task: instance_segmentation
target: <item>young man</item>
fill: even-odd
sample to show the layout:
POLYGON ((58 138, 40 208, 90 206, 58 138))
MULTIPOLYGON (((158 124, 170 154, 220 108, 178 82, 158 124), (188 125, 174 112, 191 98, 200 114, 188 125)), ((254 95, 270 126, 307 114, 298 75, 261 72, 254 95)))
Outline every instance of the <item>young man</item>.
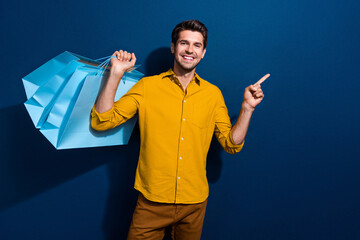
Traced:
POLYGON ((259 82, 246 88, 237 123, 232 127, 222 94, 218 88, 198 76, 195 72, 196 67, 206 53, 207 37, 208 33, 204 24, 197 20, 183 21, 175 27, 172 34, 171 51, 174 55, 174 67, 168 71, 155 76, 143 78, 126 94, 114 104, 115 93, 120 80, 126 70, 134 66, 136 59, 135 54, 124 51, 116 51, 111 62, 110 76, 95 105, 92 112, 92 128, 101 131, 118 126, 138 113, 141 141, 140 155, 136 172, 135 187, 140 193, 129 231, 128 239, 163 239, 166 226, 171 226, 173 239, 200 239, 209 189, 206 174, 206 158, 212 137, 214 133, 225 151, 232 154, 239 152, 243 146, 251 116, 255 108, 262 100, 264 95, 259 84, 269 76, 264 76, 259 82))

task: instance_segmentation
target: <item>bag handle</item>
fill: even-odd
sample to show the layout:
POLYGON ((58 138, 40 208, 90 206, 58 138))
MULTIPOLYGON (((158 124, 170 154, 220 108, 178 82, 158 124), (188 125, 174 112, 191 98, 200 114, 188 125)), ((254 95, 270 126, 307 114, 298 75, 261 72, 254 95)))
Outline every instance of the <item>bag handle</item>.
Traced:
MULTIPOLYGON (((95 60, 95 61, 99 61, 105 59, 99 66, 98 64, 99 73, 98 71, 97 76, 98 74, 103 75, 104 72, 108 69, 108 65, 109 65, 112 58, 116 58, 117 57, 113 55, 111 56, 103 57, 95 60)), ((127 71, 128 73, 129 71, 129 73, 141 66, 142 65, 134 65, 134 66, 125 71, 125 75, 127 71)))

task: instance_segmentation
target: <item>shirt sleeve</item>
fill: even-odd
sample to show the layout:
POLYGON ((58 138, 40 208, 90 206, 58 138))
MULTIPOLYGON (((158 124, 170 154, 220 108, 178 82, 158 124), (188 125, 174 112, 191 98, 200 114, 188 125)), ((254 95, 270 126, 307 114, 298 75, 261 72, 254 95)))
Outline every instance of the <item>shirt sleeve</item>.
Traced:
POLYGON ((102 131, 110 129, 115 127, 125 122, 132 117, 137 113, 139 108, 143 101, 144 95, 144 84, 142 78, 124 95, 117 101, 116 101, 111 109, 103 113, 96 112, 95 105, 93 106, 91 114, 91 124, 92 128, 98 131, 102 131))
POLYGON ((219 94, 216 106, 215 113, 215 135, 220 144, 227 153, 234 154, 240 152, 244 144, 244 140, 241 144, 235 144, 232 138, 232 126, 226 105, 223 97, 219 89, 219 94))

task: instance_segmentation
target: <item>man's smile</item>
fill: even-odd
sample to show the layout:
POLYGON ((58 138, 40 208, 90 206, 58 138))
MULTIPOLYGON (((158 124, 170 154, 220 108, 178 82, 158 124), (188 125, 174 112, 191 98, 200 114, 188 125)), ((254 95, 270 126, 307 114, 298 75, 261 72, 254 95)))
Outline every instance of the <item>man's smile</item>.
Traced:
POLYGON ((186 55, 182 55, 182 58, 186 61, 190 61, 188 62, 194 61, 195 57, 194 56, 186 55))

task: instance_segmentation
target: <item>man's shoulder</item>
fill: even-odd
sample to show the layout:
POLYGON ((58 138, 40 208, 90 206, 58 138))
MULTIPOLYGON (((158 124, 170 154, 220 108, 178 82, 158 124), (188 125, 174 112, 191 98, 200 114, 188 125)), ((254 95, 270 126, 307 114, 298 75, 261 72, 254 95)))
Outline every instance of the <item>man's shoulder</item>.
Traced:
POLYGON ((199 79, 199 80, 202 87, 215 92, 221 94, 221 89, 220 91, 219 87, 212 83, 202 78, 198 75, 195 76, 199 79))

